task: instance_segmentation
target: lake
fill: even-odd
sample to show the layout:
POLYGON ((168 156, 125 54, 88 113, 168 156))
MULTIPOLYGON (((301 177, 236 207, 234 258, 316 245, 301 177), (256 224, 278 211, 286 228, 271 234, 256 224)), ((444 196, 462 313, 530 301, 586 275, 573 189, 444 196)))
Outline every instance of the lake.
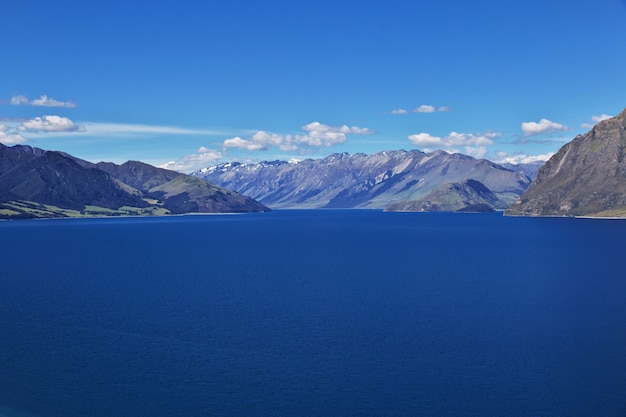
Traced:
POLYGON ((365 210, 311 210, 235 215, 18 221, 0 222, 0 415, 40 417, 187 416, 543 416, 626 416, 626 221, 559 218, 504 218, 501 214, 393 213, 365 210))

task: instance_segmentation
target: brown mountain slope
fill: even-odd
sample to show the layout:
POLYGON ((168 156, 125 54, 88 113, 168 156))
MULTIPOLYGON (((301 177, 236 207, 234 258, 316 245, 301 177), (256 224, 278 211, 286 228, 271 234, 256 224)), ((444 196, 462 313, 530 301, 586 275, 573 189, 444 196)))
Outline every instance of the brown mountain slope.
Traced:
POLYGON ((579 136, 561 148, 540 170, 528 189, 504 214, 509 215, 542 216, 626 216, 626 109, 620 114, 613 118, 600 122, 587 133, 579 136))

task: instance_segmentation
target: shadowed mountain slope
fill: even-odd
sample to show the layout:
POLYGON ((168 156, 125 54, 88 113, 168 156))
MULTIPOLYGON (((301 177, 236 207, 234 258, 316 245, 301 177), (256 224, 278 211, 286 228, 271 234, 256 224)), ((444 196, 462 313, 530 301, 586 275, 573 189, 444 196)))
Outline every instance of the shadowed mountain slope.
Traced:
MULTIPOLYGON (((73 160, 57 152, 50 151, 41 153, 33 153, 25 154, 18 151, 18 157, 13 159, 13 167, 0 173, 0 188, 17 199, 42 203, 75 210, 83 210, 86 204, 112 209, 122 206, 147 207, 148 203, 142 199, 141 194, 115 181, 105 172, 95 169, 87 169, 82 167, 73 160)), ((2 160, 4 155, 11 152, 6 147, 0 155, 2 160)))
POLYGON ((155 167, 138 161, 130 161, 120 165, 109 163, 98 163, 96 167, 107 172, 115 178, 145 193, 151 197, 163 201, 165 207, 174 213, 197 212, 243 212, 266 211, 270 209, 255 201, 238 193, 211 184, 199 178, 173 171, 155 167))
POLYGON ((61 152, 49 151, 19 145, 10 147, 0 144, 0 217, 6 218, 31 217, 61 217, 71 215, 79 216, 92 214, 107 215, 158 214, 200 212, 241 212, 266 211, 270 209, 249 198, 228 190, 209 184, 201 179, 176 172, 158 168, 139 162, 128 162, 120 166, 109 163, 92 164, 61 152))

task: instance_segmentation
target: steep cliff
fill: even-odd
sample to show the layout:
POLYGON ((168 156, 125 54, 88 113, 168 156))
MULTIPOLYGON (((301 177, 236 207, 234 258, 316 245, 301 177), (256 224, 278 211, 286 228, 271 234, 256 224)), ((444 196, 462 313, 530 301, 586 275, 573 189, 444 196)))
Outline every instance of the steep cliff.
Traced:
POLYGON ((613 118, 600 122, 585 134, 577 137, 562 147, 540 170, 528 189, 504 214, 509 215, 546 216, 626 216, 626 109, 620 114, 613 118))

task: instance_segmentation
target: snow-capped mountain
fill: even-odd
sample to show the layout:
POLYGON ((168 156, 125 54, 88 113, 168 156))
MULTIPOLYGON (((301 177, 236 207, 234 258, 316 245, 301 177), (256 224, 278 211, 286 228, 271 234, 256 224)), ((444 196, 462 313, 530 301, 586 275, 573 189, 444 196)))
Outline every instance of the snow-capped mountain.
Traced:
POLYGON ((401 201, 418 199, 442 184, 462 182, 469 179, 479 181, 498 197, 500 201, 496 208, 504 208, 514 201, 526 190, 532 179, 524 172, 534 172, 529 167, 515 166, 504 167, 484 159, 478 159, 462 154, 452 154, 442 151, 427 153, 416 150, 398 150, 381 152, 369 155, 363 154, 336 153, 322 159, 307 159, 299 162, 275 161, 250 164, 231 162, 205 168, 191 174, 213 183, 228 188, 255 199, 272 208, 384 208, 393 203, 401 201))

